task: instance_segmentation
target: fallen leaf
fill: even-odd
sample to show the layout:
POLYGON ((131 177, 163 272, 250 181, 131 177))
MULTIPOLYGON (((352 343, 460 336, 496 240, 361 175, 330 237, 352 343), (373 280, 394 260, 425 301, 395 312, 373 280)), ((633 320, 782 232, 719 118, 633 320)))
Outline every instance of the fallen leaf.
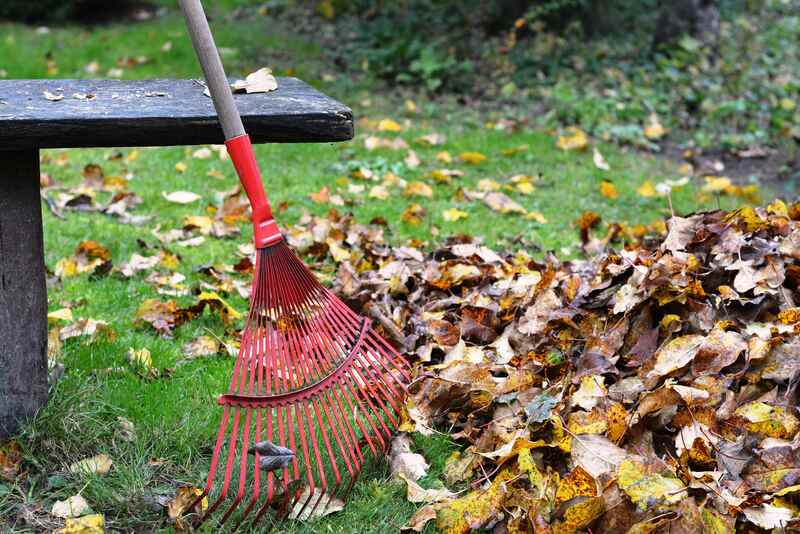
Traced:
POLYGON ((109 472, 113 464, 113 460, 107 454, 98 454, 98 455, 78 461, 70 465, 69 471, 72 473, 81 474, 89 474, 104 475, 109 472))
POLYGON ((613 199, 618 197, 619 195, 616 188, 612 182, 605 180, 600 183, 600 191, 602 195, 606 198, 613 199))
POLYGON ((468 164, 473 165, 477 165, 483 162, 487 159, 485 155, 479 152, 463 152, 458 156, 461 161, 468 164))
POLYGON ((564 135, 558 137, 556 145, 559 149, 566 151, 574 151, 572 150, 580 151, 585 150, 588 146, 588 138, 585 132, 579 128, 575 127, 568 127, 564 135))
POLYGON ((203 197, 195 193, 186 191, 176 191, 171 193, 162 192, 162 196, 169 202, 179 204, 189 204, 197 201, 203 197))
POLYGON ((203 496, 202 500, 195 505, 194 509, 188 510, 203 493, 202 489, 191 486, 181 486, 178 489, 174 498, 167 503, 167 511, 169 519, 173 522, 177 530, 186 530, 187 524, 184 515, 188 513, 199 513, 205 511, 208 506, 208 498, 203 496))
POLYGON ((0 443, 0 478, 12 481, 19 475, 22 460, 22 453, 18 443, 12 440, 0 443))
POLYGON ((189 359, 199 358, 200 357, 214 355, 218 353, 220 348, 220 345, 218 340, 210 336, 201 336, 183 345, 182 350, 183 354, 189 359))
POLYGON ((407 487, 406 494, 407 501, 413 503, 432 503, 450 500, 456 495, 446 488, 432 489, 424 489, 415 482, 406 477, 402 472, 397 474, 397 477, 404 481, 407 487))
POLYGON ((402 131, 402 127, 398 123, 391 119, 386 118, 381 120, 378 124, 378 131, 398 132, 402 131))
POLYGON ((231 85, 234 92, 244 92, 248 94, 253 93, 264 93, 276 90, 278 86, 276 78, 272 74, 271 68, 262 68, 247 75, 245 80, 238 80, 231 85))
POLYGON ((104 516, 100 514, 95 514, 74 518, 67 518, 64 528, 54 531, 54 534, 102 534, 106 531, 104 530, 105 523, 104 516))
POLYGON ((499 192, 489 192, 483 199, 484 203, 491 209, 504 214, 510 213, 527 214, 526 210, 519 204, 503 193, 499 192))
POLYGON ((457 221, 461 219, 466 219, 469 215, 468 213, 462 210, 455 208, 450 208, 443 211, 442 214, 443 219, 448 222, 453 222, 457 221))
POLYGON ((51 515, 64 519, 69 518, 80 517, 92 511, 87 501, 79 494, 70 497, 63 501, 56 501, 51 508, 51 515))
POLYGON ((320 518, 334 513, 343 510, 345 503, 341 500, 324 492, 321 488, 314 488, 313 494, 307 486, 297 499, 288 517, 293 520, 303 521, 307 521, 320 518), (316 507, 311 505, 306 506, 306 503, 315 503, 316 507))
POLYGON ((597 148, 593 148, 593 162, 596 168, 605 171, 609 171, 610 167, 603 156, 597 148))

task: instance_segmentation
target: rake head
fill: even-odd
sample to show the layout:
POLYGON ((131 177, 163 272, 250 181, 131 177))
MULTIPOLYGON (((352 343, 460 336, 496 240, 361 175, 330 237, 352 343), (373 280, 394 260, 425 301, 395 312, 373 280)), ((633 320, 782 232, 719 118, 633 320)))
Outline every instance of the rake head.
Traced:
POLYGON ((371 328, 367 320, 358 316, 321 284, 282 240, 272 246, 258 249, 250 310, 228 392, 218 399, 224 409, 205 490, 195 504, 207 496, 213 501, 199 522, 203 522, 218 509, 223 512, 220 522, 236 521, 235 529, 246 520, 259 521, 271 509, 276 519, 307 517, 347 497, 367 457, 385 452, 394 429, 398 426, 404 388, 410 378, 408 364, 371 328))

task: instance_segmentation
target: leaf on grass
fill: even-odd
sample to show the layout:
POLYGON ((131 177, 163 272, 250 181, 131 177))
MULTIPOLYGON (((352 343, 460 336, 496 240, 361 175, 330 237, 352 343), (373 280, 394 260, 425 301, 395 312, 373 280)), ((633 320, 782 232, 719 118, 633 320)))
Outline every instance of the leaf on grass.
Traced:
POLYGON ((461 219, 465 219, 470 215, 464 211, 457 208, 450 208, 443 211, 442 214, 443 219, 447 222, 453 222, 457 221, 461 219))
POLYGON ((54 534, 104 534, 105 530, 104 528, 105 524, 104 516, 100 514, 93 514, 75 518, 67 518, 65 524, 64 528, 55 531, 54 534))
POLYGON ((218 353, 220 348, 220 343, 216 338, 209 336, 201 336, 183 345, 182 351, 187 360, 201 357, 214 355, 218 353))
POLYGON ((424 489, 414 481, 409 479, 401 472, 396 476, 406 483, 406 498, 408 502, 415 503, 433 503, 445 501, 452 499, 456 494, 446 488, 432 489, 424 489))
POLYGON ((48 323, 55 323, 60 321, 69 322, 73 322, 73 316, 71 308, 61 308, 61 309, 50 312, 47 315, 48 323))
POLYGON ((64 519, 69 518, 80 517, 92 511, 86 499, 79 494, 70 497, 63 501, 56 501, 51 508, 51 515, 64 519))
POLYGON ((588 146, 588 137, 584 131, 576 127, 568 127, 566 130, 564 135, 558 137, 556 144, 557 148, 566 151, 574 151, 572 150, 580 151, 585 150, 588 146))
POLYGON ((167 505, 167 510, 168 516, 175 526, 176 529, 180 531, 186 530, 188 525, 184 516, 188 513, 199 513, 204 511, 208 506, 208 500, 205 496, 192 510, 188 510, 201 494, 203 494, 203 490, 192 486, 183 486, 178 488, 176 495, 167 505))
POLYGON ((396 477, 403 476, 411 480, 416 481, 426 475, 430 466, 421 454, 411 452, 411 439, 407 434, 403 433, 397 435, 392 441, 389 457, 390 469, 392 476, 396 477))
POLYGON ((272 73, 271 69, 265 67, 258 70, 247 75, 245 80, 236 80, 231 86, 234 92, 244 92, 248 94, 253 93, 263 93, 275 90, 278 86, 277 81, 272 73))
POLYGON ((617 190, 613 183, 607 180, 603 180, 600 185, 600 191, 602 196, 606 198, 613 199, 617 198, 619 195, 617 190))
POLYGON ((483 162, 487 159, 485 155, 479 152, 463 152, 458 156, 461 161, 470 165, 477 165, 483 162))
POLYGON ((499 192, 488 192, 483 199, 484 203, 491 209, 494 211, 505 214, 509 213, 526 214, 527 212, 522 206, 503 193, 499 192))
POLYGON ((378 131, 394 132, 398 132, 402 131, 401 125, 392 119, 384 118, 379 122, 377 127, 378 131))
POLYGON ((108 473, 113 465, 113 461, 111 457, 105 454, 98 454, 98 455, 78 461, 72 464, 69 469, 71 473, 82 474, 89 474, 104 475, 108 473))
POLYGON ((169 193, 162 191, 162 197, 169 202, 177 204, 189 204, 201 199, 202 197, 195 193, 187 191, 177 191, 169 193))
POLYGON ((289 519, 301 521, 307 521, 320 518, 334 513, 343 510, 345 504, 342 500, 330 495, 319 488, 315 488, 312 493, 307 486, 296 501, 289 515, 289 519), (309 502, 308 506, 304 505, 309 502))
POLYGON ((408 523, 400 528, 401 532, 422 532, 427 524, 437 516, 437 511, 432 505, 425 505, 416 512, 408 522, 408 523))
POLYGON ((413 181, 408 184, 403 192, 403 196, 418 196, 428 198, 433 198, 433 189, 427 184, 423 182, 419 181, 413 181))
POLYGON ((648 117, 647 123, 644 129, 644 133, 647 139, 653 140, 657 140, 663 137, 667 132, 660 122, 658 116, 654 113, 648 117))
POLYGON ((79 318, 74 322, 62 328, 59 333, 59 337, 61 341, 76 337, 89 336, 89 342, 93 342, 98 336, 104 336, 110 339, 116 338, 116 333, 112 330, 107 322, 88 318, 79 318))
POLYGON ((610 167, 601 153, 597 148, 593 148, 593 162, 596 168, 605 171, 609 171, 610 167))
POLYGON ((647 180, 641 184, 636 190, 637 194, 645 198, 651 198, 656 196, 657 192, 655 188, 650 180, 647 180))

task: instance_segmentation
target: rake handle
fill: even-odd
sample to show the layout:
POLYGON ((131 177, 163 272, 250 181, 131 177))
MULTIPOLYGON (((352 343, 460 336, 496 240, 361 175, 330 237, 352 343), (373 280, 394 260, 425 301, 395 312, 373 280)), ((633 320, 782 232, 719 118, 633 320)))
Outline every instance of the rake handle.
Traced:
POLYGON ((206 82, 225 137, 225 143, 240 180, 251 204, 253 213, 254 240, 256 248, 264 248, 275 244, 282 240, 263 187, 260 173, 249 137, 246 133, 239 113, 203 8, 200 0, 179 0, 193 46, 203 71, 206 82))

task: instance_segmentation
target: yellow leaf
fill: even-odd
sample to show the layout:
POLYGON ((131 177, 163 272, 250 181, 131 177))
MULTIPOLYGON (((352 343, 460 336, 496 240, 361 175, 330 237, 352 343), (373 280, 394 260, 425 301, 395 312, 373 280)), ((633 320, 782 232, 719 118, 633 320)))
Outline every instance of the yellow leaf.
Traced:
POLYGON ((486 160, 486 156, 481 153, 477 152, 464 152, 459 155, 459 159, 464 162, 471 165, 477 165, 481 163, 486 160))
POLYGON ((148 370, 153 367, 152 357, 150 351, 146 348, 144 348, 137 350, 131 347, 128 352, 128 359, 131 364, 138 367, 143 367, 148 370))
POLYGON ((188 168, 188 166, 183 162, 177 162, 175 166, 175 170, 180 173, 184 173, 188 168))
POLYGON ((378 126, 378 131, 398 132, 402 131, 401 125, 395 121, 391 119, 386 118, 379 121, 378 126))
POLYGON ((215 292, 201 292, 198 298, 198 302, 208 302, 213 308, 216 304, 220 306, 220 312, 223 322, 227 324, 231 320, 237 320, 241 318, 242 314, 236 310, 215 292))
POLYGON ((447 164, 451 163, 453 158, 452 157, 450 153, 446 151, 441 151, 436 154, 436 159, 441 162, 447 164))
POLYGON ((427 198, 433 198, 433 189, 427 184, 423 182, 419 181, 414 181, 409 183, 403 192, 404 196, 419 196, 427 198))
POLYGON ((785 98, 781 99, 780 104, 781 108, 786 111, 793 111, 796 107, 796 103, 793 99, 789 98, 785 98))
POLYGON ((527 213, 524 218, 528 220, 532 220, 541 224, 545 224, 548 222, 544 215, 540 212, 535 210, 527 213))
POLYGON ((73 321, 73 316, 71 308, 63 308, 58 310, 48 313, 47 318, 49 323, 51 322, 64 321, 69 322, 73 321))
POLYGON ((643 197, 648 198, 654 197, 657 193, 655 188, 650 180, 646 180, 636 191, 639 195, 643 197))
POLYGON ((478 190, 486 192, 489 191, 498 191, 502 187, 500 183, 494 180, 490 179, 482 179, 477 183, 478 190))
POLYGON ((612 199, 616 198, 619 196, 615 186, 612 182, 605 180, 600 184, 600 191, 603 196, 607 198, 612 199))
POLYGON ((535 187, 529 182, 518 182, 515 187, 521 194, 528 195, 532 194, 535 190, 535 187))
POLYGON ((100 514, 95 514, 74 518, 67 518, 64 528, 58 530, 53 534, 102 534, 105 532, 104 527, 104 516, 100 514))
POLYGON ((637 461, 625 459, 619 466, 617 484, 628 496, 635 505, 642 511, 661 503, 675 504, 686 496, 686 487, 679 479, 670 474, 662 475, 656 471, 656 464, 644 464, 637 461))
POLYGON ((407 99, 404 103, 404 108, 406 112, 410 113, 414 113, 417 111, 417 107, 415 103, 411 100, 407 99))
POLYGON ((654 113, 649 116, 647 124, 644 129, 644 133, 647 138, 651 140, 657 140, 661 138, 666 134, 666 130, 661 124, 656 114, 654 113))
POLYGON ((445 221, 449 222, 453 222, 461 219, 465 219, 470 215, 466 212, 455 208, 450 208, 443 211, 442 215, 445 221))
POLYGON ((746 420, 745 426, 748 431, 768 437, 783 439, 788 439, 795 435, 800 425, 797 418, 789 411, 782 407, 778 406, 773 406, 763 402, 752 402, 739 407, 734 413, 735 416, 740 416, 746 420))
POLYGON ((383 185, 377 185, 372 187, 370 191, 368 197, 383 200, 387 199, 389 196, 389 191, 383 185))
MULTIPOLYGON (((179 488, 174 499, 169 502, 167 506, 168 517, 175 523, 176 530, 184 530, 186 526, 183 515, 188 512, 187 508, 190 507, 203 492, 200 488, 189 486, 184 486, 179 488)), ((191 512, 203 512, 208 506, 208 500, 205 496, 191 512)))
POLYGON ((731 187, 732 185, 730 178, 726 177, 709 176, 704 179, 706 183, 701 190, 705 193, 717 193, 722 192, 731 187))
POLYGON ((401 216, 401 220, 406 223, 412 225, 417 225, 421 223, 426 213, 425 209, 419 204, 415 203, 410 205, 402 212, 401 216))
POLYGON ((559 136, 556 144, 557 148, 567 151, 577 150, 581 151, 586 149, 588 145, 588 137, 584 131, 576 127, 568 127, 564 136, 559 136))

